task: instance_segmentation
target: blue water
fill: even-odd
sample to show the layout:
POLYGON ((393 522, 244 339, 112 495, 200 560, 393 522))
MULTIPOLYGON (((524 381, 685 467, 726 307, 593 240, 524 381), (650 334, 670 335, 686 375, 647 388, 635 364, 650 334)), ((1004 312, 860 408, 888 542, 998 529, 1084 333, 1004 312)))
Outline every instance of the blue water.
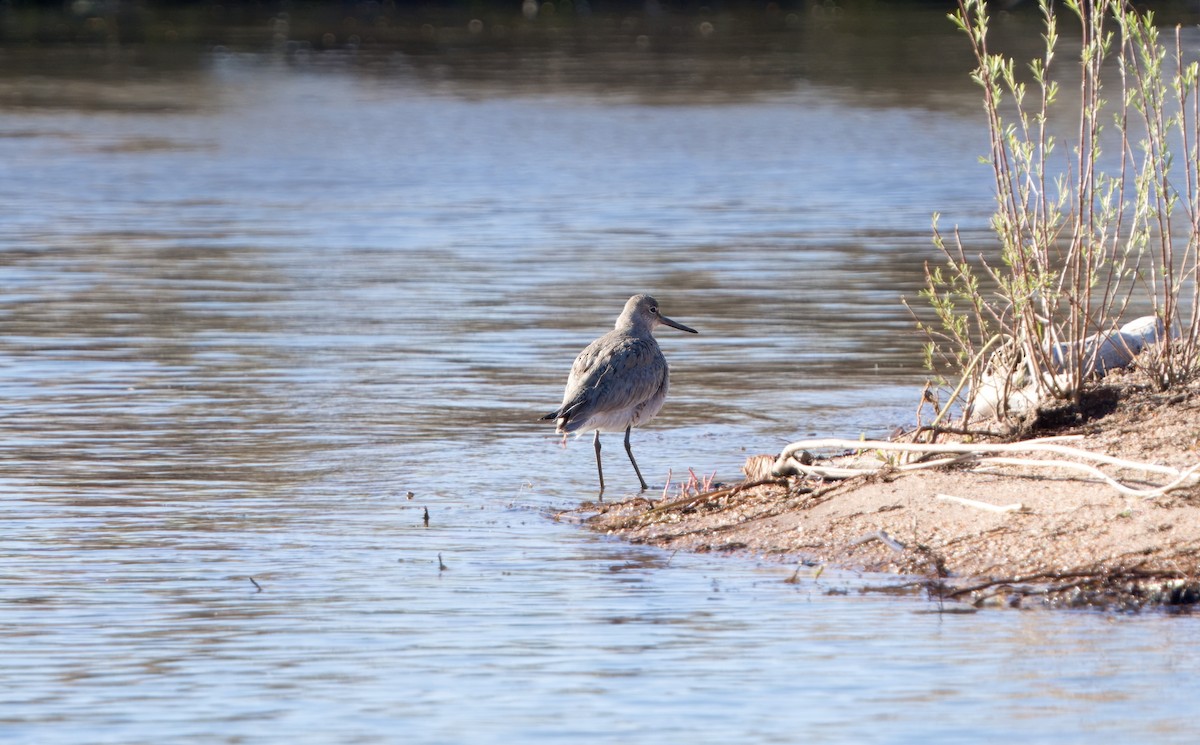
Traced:
MULTIPOLYGON (((1006 612, 942 615, 923 597, 859 592, 887 578, 803 569, 750 559, 685 555, 625 544, 550 517, 595 495, 591 443, 561 441, 534 420, 557 404, 573 354, 610 325, 630 293, 653 291, 668 315, 701 330, 699 336, 659 332, 674 378, 665 411, 632 441, 652 489, 690 468, 733 480, 747 454, 776 451, 796 436, 879 434, 911 421, 921 380, 919 337, 899 300, 920 288, 932 211, 977 232, 991 210, 980 118, 958 87, 907 101, 814 82, 691 103, 567 86, 489 87, 365 71, 351 64, 295 65, 264 57, 213 54, 193 71, 140 78, 11 78, 4 84, 57 89, 64 105, 11 104, 0 109, 0 483, 6 526, 0 546, 0 741, 25 743, 458 742, 1190 742, 1200 632, 1191 617, 1006 612)), ((612 436, 605 451, 610 498, 632 493, 637 482, 612 436)))

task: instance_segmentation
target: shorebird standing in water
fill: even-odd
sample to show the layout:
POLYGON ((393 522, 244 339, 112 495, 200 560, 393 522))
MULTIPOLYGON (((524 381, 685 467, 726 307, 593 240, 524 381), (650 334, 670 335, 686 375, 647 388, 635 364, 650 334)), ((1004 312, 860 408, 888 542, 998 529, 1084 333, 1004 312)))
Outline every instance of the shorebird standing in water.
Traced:
POLYGON ((604 490, 600 437, 600 431, 625 432, 625 448, 643 490, 648 488, 633 455, 630 444, 631 427, 650 421, 662 407, 669 388, 668 365, 651 331, 661 323, 693 334, 698 332, 661 314, 656 300, 647 294, 640 294, 629 298, 613 329, 589 344, 574 361, 567 383, 561 407, 540 419, 556 420, 558 433, 595 431, 594 444, 601 495, 604 490))

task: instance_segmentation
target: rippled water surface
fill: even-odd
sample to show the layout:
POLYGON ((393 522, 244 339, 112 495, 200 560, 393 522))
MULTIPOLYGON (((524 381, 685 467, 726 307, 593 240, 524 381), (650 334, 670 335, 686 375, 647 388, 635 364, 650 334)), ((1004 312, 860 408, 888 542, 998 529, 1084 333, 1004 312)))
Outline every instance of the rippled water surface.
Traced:
MULTIPOLYGON (((920 288, 933 211, 977 233, 991 208, 981 125, 971 89, 911 48, 905 65, 888 65, 893 47, 859 42, 879 53, 842 77, 800 52, 728 64, 669 54, 654 67, 596 74, 604 56, 421 58, 215 53, 169 72, 106 57, 18 55, 0 79, 0 477, 5 516, 0 552, 0 741, 40 743, 387 742, 733 742, 1192 741, 1199 632, 1191 617, 996 612, 939 616, 925 599, 858 594, 880 578, 811 573, 765 561, 687 556, 623 544, 547 517, 594 495, 594 465, 588 440, 563 443, 535 419, 557 405, 572 355, 610 325, 629 294, 649 290, 699 337, 660 330, 674 381, 665 411, 633 441, 652 489, 691 467, 732 480, 747 453, 772 452, 796 436, 878 434, 911 422, 921 378, 919 337, 899 300, 920 288)), ((613 435, 605 451, 610 497, 631 494, 637 482, 613 435)))

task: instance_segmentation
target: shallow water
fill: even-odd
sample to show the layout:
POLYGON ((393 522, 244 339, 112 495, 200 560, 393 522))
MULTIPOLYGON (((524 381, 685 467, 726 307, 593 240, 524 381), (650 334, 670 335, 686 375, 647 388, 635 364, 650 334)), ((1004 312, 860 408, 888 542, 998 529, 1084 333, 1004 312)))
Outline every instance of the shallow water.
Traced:
MULTIPOLYGON (((702 334, 658 334, 674 373, 667 408, 633 440, 643 472, 656 490, 689 468, 732 480, 747 453, 774 452, 795 436, 878 434, 913 421, 922 343, 899 299, 920 287, 933 210, 977 233, 990 211, 988 173, 976 162, 985 142, 969 91, 932 71, 890 87, 861 71, 840 85, 798 63, 766 76, 727 79, 700 96, 688 64, 642 83, 626 77, 585 78, 579 61, 560 77, 451 61, 217 54, 170 72, 64 63, 51 74, 8 73, 0 89, 0 259, 5 290, 0 298, 0 489, 6 508, 0 588, 0 741, 49 743, 288 742, 746 742, 1189 741, 1199 633, 1190 617, 1007 613, 939 616, 924 598, 858 594, 882 578, 802 571, 768 562, 689 556, 622 544, 547 517, 594 495, 594 462, 586 439, 563 444, 535 418, 556 406, 572 355, 611 324, 628 294, 652 290, 668 313, 702 334)), ((605 451, 611 498, 631 493, 636 481, 612 435, 605 451)))

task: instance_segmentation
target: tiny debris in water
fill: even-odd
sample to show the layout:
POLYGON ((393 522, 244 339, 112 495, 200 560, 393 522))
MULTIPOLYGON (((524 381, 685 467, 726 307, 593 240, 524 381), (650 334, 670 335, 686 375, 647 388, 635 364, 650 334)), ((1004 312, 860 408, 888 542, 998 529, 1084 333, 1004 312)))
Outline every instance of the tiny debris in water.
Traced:
POLYGON ((438 555, 439 571, 446 571, 448 568, 444 563, 442 559, 442 555, 439 551, 438 555))
POLYGON ((406 499, 410 500, 414 499, 415 495, 413 491, 409 490, 406 494, 406 499))
POLYGON ((249 581, 255 586, 257 592, 261 592, 262 588, 253 577, 248 577, 249 581))
MULTIPOLYGON (((813 565, 803 561, 798 564, 796 569, 790 577, 784 580, 785 583, 794 584, 799 584, 803 581, 800 576, 800 571, 813 565)), ((811 578, 814 582, 819 579, 825 569, 825 565, 821 564, 816 566, 811 578)))
POLYGON ((429 527, 430 519, 429 512, 427 506, 424 509, 423 519, 424 527, 429 527))

